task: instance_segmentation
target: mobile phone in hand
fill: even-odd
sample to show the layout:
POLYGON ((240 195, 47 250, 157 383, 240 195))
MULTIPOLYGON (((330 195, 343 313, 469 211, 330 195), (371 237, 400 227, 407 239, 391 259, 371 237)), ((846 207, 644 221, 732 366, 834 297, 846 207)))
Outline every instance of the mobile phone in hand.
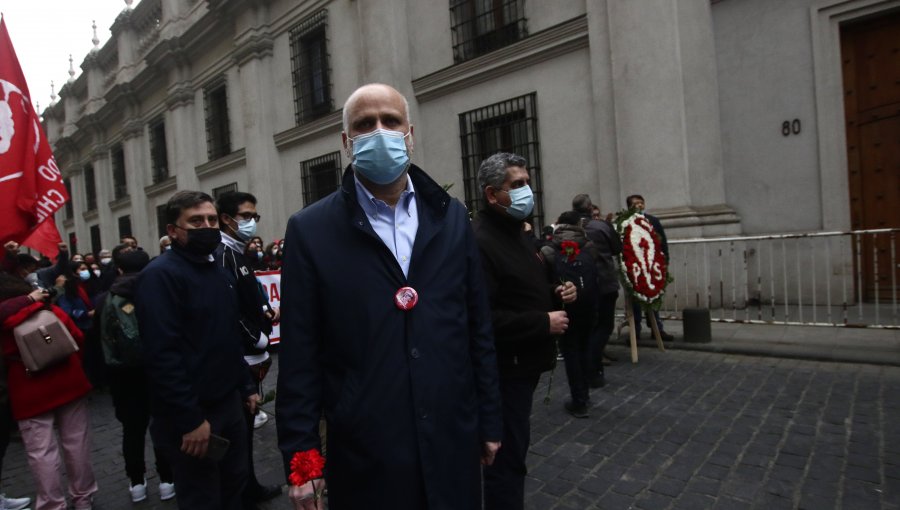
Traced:
POLYGON ((210 434, 207 451, 206 458, 217 462, 222 460, 225 456, 230 446, 230 440, 215 434, 210 434))

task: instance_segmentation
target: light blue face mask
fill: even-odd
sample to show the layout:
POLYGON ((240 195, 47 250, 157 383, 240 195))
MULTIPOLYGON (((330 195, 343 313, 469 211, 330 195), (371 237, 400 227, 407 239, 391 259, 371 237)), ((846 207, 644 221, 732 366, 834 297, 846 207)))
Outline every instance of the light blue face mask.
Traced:
POLYGON ((511 203, 506 209, 507 214, 511 217, 517 220, 523 220, 531 214, 534 205, 533 196, 533 192, 529 185, 524 186, 507 191, 510 197, 511 203))
POLYGON ((367 180, 380 185, 390 184, 399 178, 409 165, 409 156, 405 140, 409 133, 379 129, 374 131, 351 138, 353 155, 353 165, 355 170, 367 180))
POLYGON ((78 272, 78 274, 79 278, 83 281, 85 281, 89 280, 91 275, 89 271, 87 270, 82 270, 78 272))
POLYGON ((236 233, 242 240, 247 241, 256 235, 257 227, 256 219, 252 218, 238 221, 237 220, 238 228, 236 233))

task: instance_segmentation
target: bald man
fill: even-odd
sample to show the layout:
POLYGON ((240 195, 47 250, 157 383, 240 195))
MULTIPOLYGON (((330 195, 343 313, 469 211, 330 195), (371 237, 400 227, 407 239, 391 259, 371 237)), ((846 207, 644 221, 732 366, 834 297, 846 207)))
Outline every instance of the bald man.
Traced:
MULTIPOLYGON (((327 480, 329 509, 472 509, 481 507, 481 464, 491 464, 500 444, 502 429, 496 357, 479 255, 465 208, 410 160, 414 142, 407 101, 396 89, 380 83, 356 89, 344 105, 342 144, 352 163, 345 169, 340 190, 293 215, 287 226, 281 290, 283 320, 276 409, 279 443, 290 473, 290 460, 300 452, 320 449, 319 421, 323 411, 327 425, 327 480)), ((296 509, 321 508, 322 479, 290 487, 289 495, 296 509)))

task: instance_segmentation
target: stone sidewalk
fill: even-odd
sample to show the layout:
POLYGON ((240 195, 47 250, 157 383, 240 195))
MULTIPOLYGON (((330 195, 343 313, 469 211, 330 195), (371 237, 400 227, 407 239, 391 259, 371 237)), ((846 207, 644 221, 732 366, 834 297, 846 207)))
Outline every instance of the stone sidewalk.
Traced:
MULTIPOLYGON (((563 509, 695 509, 790 508, 855 510, 860 509, 900 508, 900 426, 900 367, 742 356, 703 351, 642 349, 639 364, 629 364, 625 347, 617 344, 609 349, 621 360, 607 369, 607 387, 592 391, 591 418, 573 419, 561 409, 567 392, 562 364, 554 373, 550 404, 544 404, 549 378, 545 376, 536 391, 527 487, 527 508, 534 510, 563 509)), ((159 503, 154 470, 149 468, 149 500, 131 505, 120 450, 121 432, 107 395, 94 394, 91 401, 94 445, 93 460, 100 490, 95 499, 95 509, 175 509, 174 502, 159 503)), ((256 432, 256 460, 259 477, 266 484, 284 480, 275 441, 274 419, 256 432)), ((21 443, 13 441, 5 459, 3 487, 9 495, 33 495, 33 481, 25 463, 21 443)), ((291 508, 284 496, 259 508, 264 510, 291 508)))

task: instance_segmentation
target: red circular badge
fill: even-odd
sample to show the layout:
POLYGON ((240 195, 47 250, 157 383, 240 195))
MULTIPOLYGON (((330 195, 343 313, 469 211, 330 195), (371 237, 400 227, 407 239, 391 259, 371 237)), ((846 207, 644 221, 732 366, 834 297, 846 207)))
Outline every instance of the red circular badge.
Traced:
POLYGON ((398 308, 405 311, 411 310, 418 303, 418 295, 415 289, 411 287, 401 287, 395 295, 395 303, 398 308))

